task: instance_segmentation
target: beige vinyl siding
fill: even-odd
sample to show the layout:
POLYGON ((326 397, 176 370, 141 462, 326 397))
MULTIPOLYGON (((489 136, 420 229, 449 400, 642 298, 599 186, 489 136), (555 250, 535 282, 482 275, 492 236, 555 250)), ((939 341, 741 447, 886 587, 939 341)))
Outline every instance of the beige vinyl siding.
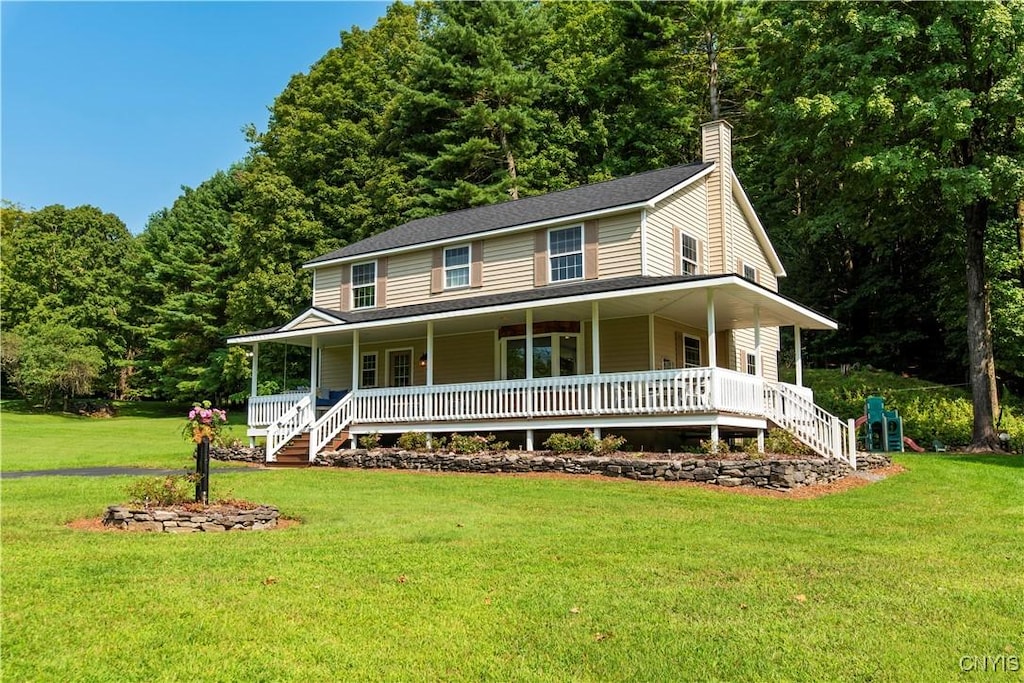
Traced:
POLYGON ((495 352, 496 335, 491 331, 458 335, 437 337, 434 341, 434 384, 493 381, 496 377, 495 364, 495 352))
MULTIPOLYGON (((647 213, 647 247, 648 275, 657 276, 677 274, 678 270, 674 262, 673 229, 682 229, 694 238, 702 241, 706 246, 709 242, 707 213, 708 201, 706 181, 702 180, 663 200, 647 213)), ((707 246, 701 256, 702 264, 701 272, 709 273, 707 246)))
POLYGON ((312 300, 313 306, 331 310, 341 310, 342 270, 343 266, 337 265, 316 269, 315 284, 312 300))
MULTIPOLYGON (((648 371, 649 367, 648 319, 646 315, 636 317, 600 320, 601 373, 648 371)), ((591 344, 592 334, 590 320, 583 324, 583 334, 584 358, 580 365, 582 373, 590 374, 591 370, 591 344)))
POLYGON ((392 255, 389 259, 388 304, 391 307, 422 303, 430 299, 431 275, 433 259, 433 250, 423 250, 404 254, 392 255))
POLYGON ((739 206, 737 204, 731 213, 730 226, 730 241, 733 258, 732 262, 727 264, 727 271, 743 273, 738 270, 739 261, 747 265, 754 266, 757 270, 759 284, 772 291, 778 291, 777 279, 768 263, 768 259, 755 236, 752 228, 739 206))
MULTIPOLYGON (((778 381, 777 353, 780 347, 779 327, 762 327, 761 332, 761 360, 763 377, 770 381, 778 381)), ((755 331, 751 329, 743 329, 733 331, 732 349, 735 357, 731 359, 731 369, 746 373, 746 353, 754 353, 755 345, 755 331)))
POLYGON ((642 263, 640 234, 641 220, 641 212, 636 212, 602 219, 598 223, 598 277, 603 278, 611 278, 638 275, 642 275, 642 263))
POLYGON ((680 324, 674 321, 656 316, 654 320, 655 360, 656 369, 663 369, 665 359, 669 360, 673 368, 681 368, 685 365, 683 359, 678 356, 676 345, 676 334, 680 333, 686 336, 698 339, 700 343, 702 365, 706 365, 708 359, 707 352, 707 336, 705 330, 700 329, 680 324))
POLYGON ((295 330, 321 327, 327 325, 331 325, 336 324, 332 321, 328 321, 315 315, 311 315, 310 317, 295 325, 291 329, 295 330))
POLYGON ((320 387, 337 390, 351 388, 351 346, 344 346, 340 347, 325 347, 321 351, 320 387))

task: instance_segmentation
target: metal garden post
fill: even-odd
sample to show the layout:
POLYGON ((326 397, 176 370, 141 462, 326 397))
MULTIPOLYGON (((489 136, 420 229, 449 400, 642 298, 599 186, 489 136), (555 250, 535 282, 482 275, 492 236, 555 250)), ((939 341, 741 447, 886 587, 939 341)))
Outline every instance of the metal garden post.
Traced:
POLYGON ((195 502, 200 503, 207 504, 209 497, 209 478, 210 456, 210 442, 209 437, 203 436, 201 442, 197 445, 196 464, 196 487, 195 502))

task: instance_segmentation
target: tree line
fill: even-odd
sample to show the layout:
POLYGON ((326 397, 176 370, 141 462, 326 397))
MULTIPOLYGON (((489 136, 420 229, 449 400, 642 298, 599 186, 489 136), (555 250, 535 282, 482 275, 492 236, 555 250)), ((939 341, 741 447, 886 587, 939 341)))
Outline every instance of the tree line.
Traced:
MULTIPOLYGON (((176 400, 245 395, 249 368, 243 350, 225 347, 224 336, 283 323, 309 303, 311 281, 298 267, 304 260, 418 217, 562 189, 699 158, 699 123, 721 117, 735 124, 734 163, 789 272, 781 291, 839 320, 841 330, 807 340, 807 356, 819 364, 860 362, 952 383, 971 382, 978 422, 992 424, 1000 386, 1024 388, 1024 5, 1009 0, 989 3, 869 3, 449 2, 394 4, 372 29, 342 31, 339 44, 288 84, 272 104, 265 132, 249 127, 250 154, 152 215, 142 235, 132 236, 118 219, 93 207, 2 208, 3 375, 18 391, 46 402, 89 391, 176 400)), ((268 348, 275 390, 287 374, 301 382, 301 359, 268 348)), ((976 441, 993 435, 976 424, 976 441)))

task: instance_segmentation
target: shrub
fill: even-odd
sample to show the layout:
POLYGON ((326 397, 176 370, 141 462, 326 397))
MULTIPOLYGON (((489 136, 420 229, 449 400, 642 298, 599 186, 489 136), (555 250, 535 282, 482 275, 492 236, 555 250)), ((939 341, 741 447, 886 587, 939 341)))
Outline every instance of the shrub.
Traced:
POLYGON ((590 452, 598 454, 604 454, 617 451, 626 442, 626 438, 610 434, 600 439, 596 438, 590 430, 585 430, 582 435, 576 435, 565 433, 554 433, 542 444, 545 448, 557 453, 582 452, 590 452))
POLYGON ((407 432, 400 435, 397 440, 397 446, 402 449, 410 451, 427 450, 427 434, 423 432, 407 432))
POLYGON ((547 449, 557 453, 579 452, 583 451, 583 438, 578 435, 574 435, 566 433, 553 433, 542 445, 547 449))
POLYGON ((487 451, 496 450, 506 450, 508 447, 508 442, 498 442, 493 434, 485 436, 476 434, 470 435, 461 435, 457 433, 453 433, 448 444, 449 450, 457 454, 474 454, 487 451))
POLYGON ((811 448, 804 444, 791 434, 783 429, 770 429, 767 434, 765 440, 765 451, 768 453, 811 456, 816 454, 811 448))
POLYGON ((358 438, 358 444, 361 448, 370 450, 379 448, 381 436, 378 432, 368 433, 358 438))
POLYGON ((764 458, 764 454, 758 450, 758 440, 755 438, 746 438, 744 442, 742 450, 747 457, 755 460, 764 458))
POLYGON ((195 501, 195 474, 184 474, 182 475, 170 475, 163 477, 148 477, 137 480, 128 485, 125 490, 131 502, 146 507, 179 505, 195 501))
POLYGON ((728 453, 730 450, 729 444, 725 441, 720 439, 716 440, 707 439, 709 440, 701 440, 699 446, 700 452, 711 455, 722 453, 728 453))

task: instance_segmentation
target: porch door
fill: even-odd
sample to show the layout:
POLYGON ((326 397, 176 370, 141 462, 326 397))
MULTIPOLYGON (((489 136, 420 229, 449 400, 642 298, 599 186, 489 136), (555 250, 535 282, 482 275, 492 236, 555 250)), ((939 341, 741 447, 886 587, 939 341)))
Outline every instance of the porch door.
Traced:
POLYGON ((412 384, 412 350, 388 351, 388 365, 389 373, 388 384, 392 387, 406 387, 412 384))
MULTIPOLYGON (((540 335, 533 338, 533 376, 537 378, 573 375, 578 373, 577 355, 578 335, 540 335)), ((522 379, 526 377, 526 342, 524 337, 504 338, 503 379, 522 379)))

